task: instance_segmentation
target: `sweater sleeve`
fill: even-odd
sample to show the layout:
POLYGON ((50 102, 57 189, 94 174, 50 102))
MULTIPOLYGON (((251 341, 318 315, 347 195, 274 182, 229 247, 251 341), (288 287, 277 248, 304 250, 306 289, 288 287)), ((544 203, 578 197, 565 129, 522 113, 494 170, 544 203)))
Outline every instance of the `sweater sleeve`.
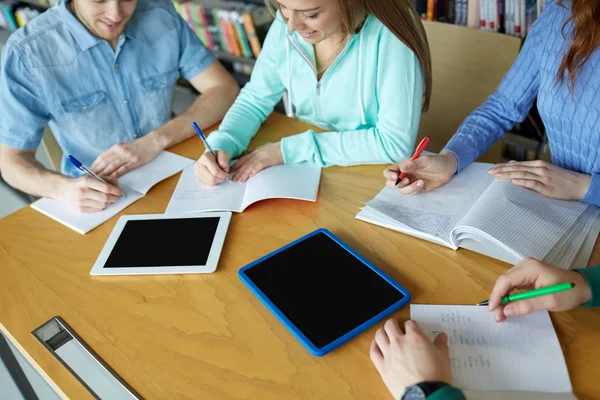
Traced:
POLYGON ((539 55, 543 36, 550 17, 552 7, 548 7, 535 22, 516 60, 494 94, 482 105, 470 114, 464 121, 444 149, 455 154, 458 160, 458 173, 492 147, 509 130, 517 123, 524 120, 538 94, 539 84, 539 55))
POLYGON ((591 180, 590 185, 586 194, 582 199, 582 202, 594 205, 600 208, 600 173, 594 173, 591 180))
POLYGON ((429 396, 428 395, 427 400, 466 400, 464 393, 459 389, 451 386, 447 386, 437 390, 429 396))
POLYGON ((584 307, 596 307, 600 306, 600 265, 597 266, 574 270, 582 275, 590 287, 592 295, 591 299, 588 303, 581 305, 584 307))
MULTIPOLYGON (((367 128, 348 131, 316 133, 311 130, 282 139, 281 148, 285 164, 309 161, 325 167, 335 165, 379 164, 392 163, 410 157, 416 139, 421 113, 424 81, 422 67, 415 54, 390 31, 384 28, 379 42, 376 75, 377 73, 377 95, 379 107, 377 114, 377 123, 367 128)), ((346 99, 339 99, 340 104, 346 99)))
POLYGON ((263 122, 271 113, 283 95, 285 88, 278 74, 274 72, 277 68, 277 54, 280 44, 285 42, 285 32, 287 28, 278 13, 276 20, 272 23, 264 42, 262 51, 258 57, 249 82, 242 89, 231 108, 227 112, 217 131, 211 133, 207 139, 210 146, 215 150, 226 150, 232 159, 238 156, 245 150, 263 122))

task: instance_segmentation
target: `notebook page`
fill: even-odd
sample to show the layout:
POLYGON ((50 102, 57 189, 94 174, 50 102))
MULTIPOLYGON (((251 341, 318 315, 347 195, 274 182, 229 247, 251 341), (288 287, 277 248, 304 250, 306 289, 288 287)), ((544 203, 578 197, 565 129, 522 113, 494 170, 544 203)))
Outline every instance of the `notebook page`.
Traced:
POLYGON ((399 222, 448 242, 453 229, 460 220, 477 201, 479 197, 493 181, 493 177, 489 176, 487 172, 493 164, 473 163, 462 172, 445 185, 433 191, 413 196, 402 195, 397 189, 385 188, 372 200, 366 204, 383 214, 399 222))
POLYGON ((311 201, 316 201, 322 168, 318 165, 313 163, 301 163, 299 164, 284 164, 266 168, 247 181, 247 186, 242 205, 242 209, 244 209, 253 203, 261 200, 273 198, 287 198, 311 201))
POLYGON ((502 391, 525 391, 563 393, 572 391, 571 385, 564 357, 556 334, 547 311, 509 319, 502 323, 496 323, 493 314, 488 311, 486 307, 442 305, 411 305, 411 319, 419 323, 425 334, 432 339, 440 332, 446 332, 449 338, 449 343, 453 380, 456 386, 467 390, 502 391))
POLYGON ((410 235, 415 237, 433 242, 456 250, 457 248, 454 247, 447 241, 414 229, 408 226, 398 222, 380 213, 376 210, 367 205, 354 217, 357 219, 373 224, 392 230, 410 235))
POLYGON ((119 186, 133 189, 145 195, 155 184, 179 172, 188 166, 194 164, 194 160, 169 152, 163 151, 153 160, 142 166, 127 173, 118 180, 119 186))
POLYGON ((82 234, 86 233, 103 223, 145 195, 128 188, 122 187, 125 198, 120 198, 114 203, 102 211, 95 213, 81 213, 73 209, 63 202, 56 200, 47 198, 43 198, 31 204, 32 208, 82 234))
POLYGON ((182 173, 175 189, 165 212, 167 214, 212 211, 234 211, 241 212, 242 208, 242 201, 247 183, 236 183, 226 181, 218 185, 213 187, 197 182, 194 171, 194 165, 192 164, 185 168, 182 173))
POLYGON ((460 225, 476 229, 486 233, 520 255, 543 259, 556 244, 562 236, 568 232, 588 206, 581 202, 550 199, 532 190, 513 185, 510 181, 500 180, 495 180, 483 194, 480 199, 460 222, 460 225))

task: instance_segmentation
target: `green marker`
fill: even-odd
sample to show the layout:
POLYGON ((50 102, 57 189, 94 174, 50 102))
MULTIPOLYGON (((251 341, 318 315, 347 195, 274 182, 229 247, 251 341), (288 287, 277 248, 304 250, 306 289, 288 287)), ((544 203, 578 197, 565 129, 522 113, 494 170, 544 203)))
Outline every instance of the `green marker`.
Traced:
MULTIPOLYGON (((509 294, 505 296, 501 299, 501 303, 504 304, 511 302, 517 301, 545 295, 552 294, 572 289, 575 285, 575 283, 564 283, 551 286, 528 291, 521 292, 513 294, 509 294)), ((489 299, 484 301, 476 304, 480 306, 485 306, 489 305, 489 299)))

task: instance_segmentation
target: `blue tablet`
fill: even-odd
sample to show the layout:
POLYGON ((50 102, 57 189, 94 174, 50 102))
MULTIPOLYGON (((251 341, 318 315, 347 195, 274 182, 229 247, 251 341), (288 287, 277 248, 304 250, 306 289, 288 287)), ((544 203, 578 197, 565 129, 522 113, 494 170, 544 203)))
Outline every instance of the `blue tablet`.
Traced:
POLYGON ((409 292, 327 230, 319 229, 279 249, 240 269, 239 277, 314 356, 324 355, 365 330, 409 302, 410 298, 409 292))

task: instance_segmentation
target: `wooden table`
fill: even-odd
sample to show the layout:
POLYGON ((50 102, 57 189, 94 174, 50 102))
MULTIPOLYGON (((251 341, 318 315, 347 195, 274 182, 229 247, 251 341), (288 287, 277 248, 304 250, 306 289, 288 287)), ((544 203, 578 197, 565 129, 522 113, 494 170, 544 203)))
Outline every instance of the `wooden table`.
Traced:
MULTIPOLYGON (((116 217, 86 235, 80 235, 30 208, 24 208, 0 221, 0 322, 13 340, 68 397, 75 399, 92 398, 84 388, 29 332, 55 315, 61 316, 97 354, 146 399, 390 399, 389 394, 368 358, 370 342, 379 324, 323 358, 312 357, 235 275, 240 267, 317 228, 327 228, 410 290, 414 303, 473 304, 487 297, 497 277, 507 269, 507 264, 464 250, 455 251, 354 219, 360 206, 375 196, 383 187, 382 166, 344 167, 324 169, 317 203, 287 200, 262 201, 233 216, 217 272, 208 275, 121 277, 90 277, 89 271, 116 222, 116 217)), ((564 351, 575 392, 583 398, 600 398, 600 388, 596 379, 600 370, 600 310, 578 309, 570 312, 551 315, 564 351)), ((175 176, 157 185, 143 198, 125 210, 126 214, 163 213, 179 178, 175 176)), ((307 129, 303 123, 278 115, 272 115, 252 145, 262 144, 307 129)), ((200 139, 194 138, 173 148, 173 152, 196 159, 203 150, 200 139)), ((408 306, 394 315, 403 321, 409 317, 408 306)), ((600 252, 597 245, 591 262, 600 263, 600 252)))

